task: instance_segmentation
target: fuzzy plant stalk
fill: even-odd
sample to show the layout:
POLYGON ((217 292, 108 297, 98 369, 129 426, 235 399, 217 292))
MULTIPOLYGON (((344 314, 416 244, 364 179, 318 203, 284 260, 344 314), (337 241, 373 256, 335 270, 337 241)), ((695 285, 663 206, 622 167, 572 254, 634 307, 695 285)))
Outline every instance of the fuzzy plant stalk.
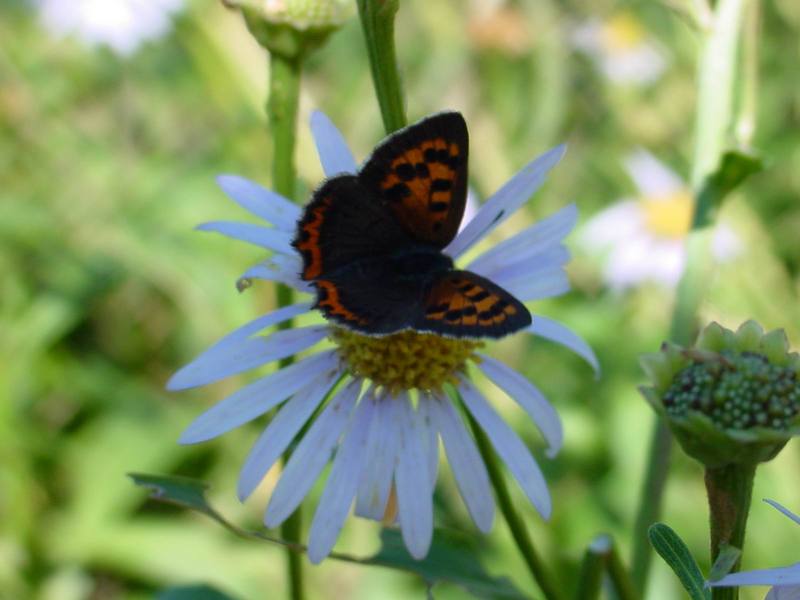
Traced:
MULTIPOLYGON (((700 192, 707 179, 719 166, 733 120, 733 100, 736 87, 737 58, 742 18, 747 0, 718 0, 701 30, 702 42, 699 49, 697 86, 698 94, 696 114, 694 154, 691 179, 695 200, 692 228, 686 242, 686 267, 678 285, 670 330, 670 340, 677 344, 688 345, 696 335, 698 309, 703 299, 713 266, 710 249, 710 229, 704 217, 710 213, 710 207, 701 205, 705 197, 700 192)), ((646 461, 646 472, 640 496, 639 507, 634 528, 632 563, 632 578, 641 594, 646 588, 653 553, 647 535, 648 528, 659 519, 668 473, 672 443, 669 428, 663 420, 657 418, 653 427, 653 433, 646 461)), ((703 24, 705 20, 698 15, 697 22, 703 24)))

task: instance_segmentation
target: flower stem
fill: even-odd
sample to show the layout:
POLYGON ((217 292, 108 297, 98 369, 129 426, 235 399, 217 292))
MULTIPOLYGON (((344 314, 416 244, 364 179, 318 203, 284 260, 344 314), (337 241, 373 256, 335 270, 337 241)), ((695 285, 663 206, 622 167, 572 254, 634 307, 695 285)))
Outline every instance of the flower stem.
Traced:
POLYGON ((746 148, 751 145, 756 126, 757 106, 757 95, 759 79, 759 52, 761 17, 760 13, 761 5, 760 0, 748 0, 745 17, 743 36, 743 52, 742 81, 740 93, 741 101, 735 129, 736 140, 739 145, 746 148))
MULTIPOLYGON (((711 559, 713 564, 720 552, 723 545, 727 544, 742 550, 744 542, 746 525, 751 501, 753 484, 756 468, 755 464, 731 465, 719 468, 707 468, 705 472, 705 481, 709 505, 711 559)), ((712 600, 736 600, 738 596, 738 587, 712 588, 712 600)), ((739 569, 740 562, 738 560, 731 570, 732 573, 739 569)))
MULTIPOLYGON (((704 38, 700 51, 698 73, 698 93, 694 157, 691 182, 695 194, 694 221, 686 243, 686 267, 678 286, 671 324, 670 340, 681 345, 689 345, 696 334, 698 310, 710 280, 713 263, 710 252, 711 233, 708 228, 702 229, 698 215, 708 215, 709 207, 697 205, 703 196, 698 193, 707 177, 715 171, 719 164, 732 121, 737 51, 742 14, 747 0, 720 0, 714 3, 709 26, 703 33, 704 38)), ((648 471, 640 500, 634 535, 633 578, 641 594, 646 587, 652 550, 647 541, 647 528, 658 519, 668 471, 667 466, 672 437, 664 424, 657 424, 647 460, 648 471)))
POLYGON ((604 575, 607 574, 609 581, 618 600, 638 600, 639 597, 627 572, 621 561, 613 541, 609 535, 601 534, 596 537, 588 547, 584 555, 575 596, 575 600, 593 600, 599 598, 604 575))
POLYGON ((564 596, 556 585, 541 558, 538 554, 529 535, 523 519, 514 506, 507 488, 495 454, 485 434, 469 412, 465 411, 494 489, 502 512, 513 538, 524 561, 534 580, 539 586, 546 600, 563 600, 564 596))
MULTIPOLYGON (((301 58, 288 57, 272 52, 270 56, 270 68, 269 95, 266 107, 273 144, 272 171, 273 188, 276 192, 289 199, 294 201, 296 178, 294 156, 299 99, 300 79, 302 67, 301 58)), ((279 308, 292 303, 292 291, 287 285, 279 284, 276 288, 276 298, 279 308)), ((292 328, 292 320, 277 325, 282 329, 292 328)))
POLYGON ((672 443, 672 434, 664 421, 657 418, 654 423, 651 444, 649 450, 644 482, 641 489, 639 509, 634 526, 633 549, 631 561, 631 576, 634 586, 640 595, 644 595, 652 556, 652 551, 648 536, 648 529, 659 518, 668 472, 672 443))
POLYGON ((399 4, 398 0, 357 0, 358 8, 365 39, 373 81, 385 128, 388 134, 405 127, 406 121, 401 84, 396 58, 394 36, 394 20, 399 4))
MULTIPOLYGON (((294 200, 296 177, 294 158, 301 69, 301 58, 293 58, 270 52, 270 65, 269 96, 266 106, 273 145, 272 181, 274 190, 290 200, 294 200)), ((303 575, 302 556, 287 547, 286 557, 291 599, 301 600, 305 597, 303 575)), ((298 543, 302 535, 302 505, 281 525, 281 537, 289 543, 298 543)), ((276 288, 276 300, 279 307, 287 306, 292 303, 293 292, 287 285, 279 284, 276 288)), ((278 325, 282 330, 293 327, 290 319, 278 325)), ((291 363, 292 357, 282 360, 281 367, 291 363)), ((289 460, 286 454, 284 461, 289 460)))

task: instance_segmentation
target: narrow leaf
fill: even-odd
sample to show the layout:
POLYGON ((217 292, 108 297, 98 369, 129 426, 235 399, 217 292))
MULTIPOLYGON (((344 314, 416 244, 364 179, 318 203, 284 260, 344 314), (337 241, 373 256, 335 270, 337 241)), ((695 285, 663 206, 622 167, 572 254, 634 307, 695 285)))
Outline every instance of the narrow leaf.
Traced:
POLYGON ((207 585, 193 585, 189 586, 174 587, 161 591, 155 596, 154 600, 236 600, 233 596, 227 595, 212 587, 207 585))
MULTIPOLYGON (((405 548, 399 530, 385 529, 382 534, 382 546, 379 552, 371 557, 363 558, 336 552, 330 553, 330 559, 370 566, 377 566, 395 569, 420 576, 430 587, 440 582, 447 582, 459 586, 476 597, 490 599, 523 599, 527 597, 515 587, 509 579, 489 575, 476 557, 477 551, 471 547, 464 538, 448 531, 436 530, 430 550, 426 558, 419 561, 412 558, 405 548)), ((264 541, 288 547, 297 552, 306 552, 306 546, 285 541, 260 532, 241 529, 229 522, 208 503, 205 494, 208 487, 205 482, 183 477, 140 474, 129 474, 136 485, 150 489, 150 499, 194 510, 212 518, 238 536, 264 541)), ((159 596, 157 600, 181 600, 195 596, 159 596)), ((217 600, 216 596, 209 596, 208 600, 217 600)))
POLYGON ((692 600, 711 600, 710 591, 705 588, 704 578, 696 562, 683 541, 671 528, 662 523, 656 523, 649 528, 648 536, 652 545, 656 551, 677 575, 692 600))
POLYGON ((764 166, 760 158, 737 151, 729 151, 724 154, 716 171, 708 176, 699 192, 697 206, 698 208, 693 228, 699 228, 709 225, 711 220, 711 213, 721 205, 725 197, 729 194, 750 176, 763 170, 764 166))
POLYGON ((458 585, 475 597, 491 599, 527 598, 506 577, 496 577, 489 575, 476 557, 476 549, 470 546, 463 537, 448 531, 437 529, 429 552, 425 559, 418 561, 411 557, 404 545, 399 531, 392 529, 384 529, 381 535, 382 547, 378 553, 364 563, 403 569, 416 573, 431 586, 442 581, 458 585))

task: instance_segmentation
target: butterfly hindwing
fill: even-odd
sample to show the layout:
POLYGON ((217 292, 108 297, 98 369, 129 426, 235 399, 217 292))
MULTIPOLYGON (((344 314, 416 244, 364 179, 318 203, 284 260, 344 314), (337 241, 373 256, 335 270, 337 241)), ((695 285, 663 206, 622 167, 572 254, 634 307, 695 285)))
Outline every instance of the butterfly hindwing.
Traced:
POLYGON ((352 175, 341 175, 326 181, 314 194, 311 201, 306 207, 298 225, 293 245, 301 254, 303 261, 302 279, 311 281, 328 276, 358 260, 378 254, 390 253, 413 242, 384 206, 352 175))
POLYGON ((372 335, 381 335, 393 333, 410 328, 419 312, 420 300, 424 294, 425 278, 402 277, 392 266, 392 261, 381 258, 375 258, 354 264, 326 277, 313 282, 317 290, 317 301, 315 306, 329 319, 344 327, 372 335))
POLYGON ((445 112, 431 116, 392 135, 377 147, 359 174, 360 181, 386 204, 405 231, 417 241, 431 244, 440 249, 445 247, 456 235, 462 218, 466 201, 468 150, 468 133, 463 117, 458 112, 445 112))
POLYGON ((413 325, 413 329, 457 337, 475 338, 484 337, 500 338, 530 325, 532 321, 530 313, 524 305, 501 287, 474 273, 467 271, 449 271, 436 278, 429 287, 422 304, 421 311, 413 325))

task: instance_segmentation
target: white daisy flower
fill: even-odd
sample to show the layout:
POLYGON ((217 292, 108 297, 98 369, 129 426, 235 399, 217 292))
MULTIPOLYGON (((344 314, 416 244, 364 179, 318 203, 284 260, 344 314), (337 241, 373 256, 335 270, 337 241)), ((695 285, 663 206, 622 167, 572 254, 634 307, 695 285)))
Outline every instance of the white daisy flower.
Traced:
MULTIPOLYGON (((604 279, 612 289, 621 290, 639 285, 645 282, 654 282, 670 287, 675 286, 679 280, 683 270, 685 259, 684 243, 690 228, 693 206, 693 198, 689 186, 667 167, 649 153, 640 149, 629 155, 625 161, 625 166, 639 193, 638 199, 623 199, 597 214, 588 221, 579 238, 580 243, 588 252, 604 254, 604 279)), ((720 262, 731 260, 741 251, 740 240, 728 226, 722 224, 716 226, 712 246, 715 259, 720 262)))
MULTIPOLYGON (((790 566, 771 569, 744 571, 730 574, 714 582, 708 582, 709 587, 760 586, 772 586, 764 600, 800 600, 800 561, 790 566)), ((773 500, 764 500, 796 523, 800 525, 800 517, 773 500)))
MULTIPOLYGON (((481 532, 491 530, 495 508, 489 479, 477 447, 446 390, 456 388, 468 410, 486 434, 530 501, 546 519, 552 512, 547 485, 530 451, 466 376, 468 362, 475 363, 491 382, 513 398, 537 424, 553 456, 562 445, 562 426, 556 411, 532 383, 502 363, 478 352, 483 342, 409 331, 373 338, 326 323, 260 334, 265 329, 311 310, 312 302, 308 300, 269 313, 229 334, 171 377, 167 388, 177 390, 203 385, 303 352, 329 338, 337 347, 319 351, 247 385, 202 414, 181 434, 181 444, 207 441, 283 405, 255 443, 241 471, 238 484, 239 497, 246 500, 318 408, 319 413, 298 442, 269 500, 264 519, 267 528, 277 527, 296 510, 332 457, 333 465, 310 528, 308 554, 314 563, 329 555, 354 501, 356 515, 399 525, 408 551, 418 560, 427 554, 433 531, 432 495, 437 475, 440 436, 466 507, 481 532)), ((577 208, 572 204, 481 254, 466 267, 497 283, 523 302, 560 295, 570 288, 563 266, 570 256, 561 241, 576 224, 577 208)), ((248 270, 242 277, 284 282, 301 294, 313 291, 299 276, 303 261, 291 245, 302 210, 283 197, 241 177, 225 175, 218 179, 220 186, 236 202, 272 226, 217 221, 199 227, 267 248, 273 255, 248 270)), ((565 151, 562 145, 532 161, 487 201, 444 251, 456 261, 527 201, 565 151)), ((340 133, 326 116, 316 111, 311 118, 311 128, 326 176, 357 171, 358 167, 340 133)), ((597 359, 588 345, 567 327, 547 317, 535 316, 526 332, 552 340, 575 351, 597 369, 597 359)))
POLYGON ((596 65, 599 70, 612 82, 622 84, 647 84, 656 81, 664 71, 667 63, 664 52, 655 42, 648 37, 640 22, 629 12, 621 12, 605 20, 593 19, 579 26, 573 31, 572 40, 575 47, 585 53, 596 65))
POLYGON ((45 27, 55 35, 62 36, 74 34, 81 39, 91 45, 107 45, 119 54, 127 56, 133 53, 144 41, 162 36, 170 29, 172 16, 182 5, 182 0, 40 0, 39 7, 41 19, 45 27))

